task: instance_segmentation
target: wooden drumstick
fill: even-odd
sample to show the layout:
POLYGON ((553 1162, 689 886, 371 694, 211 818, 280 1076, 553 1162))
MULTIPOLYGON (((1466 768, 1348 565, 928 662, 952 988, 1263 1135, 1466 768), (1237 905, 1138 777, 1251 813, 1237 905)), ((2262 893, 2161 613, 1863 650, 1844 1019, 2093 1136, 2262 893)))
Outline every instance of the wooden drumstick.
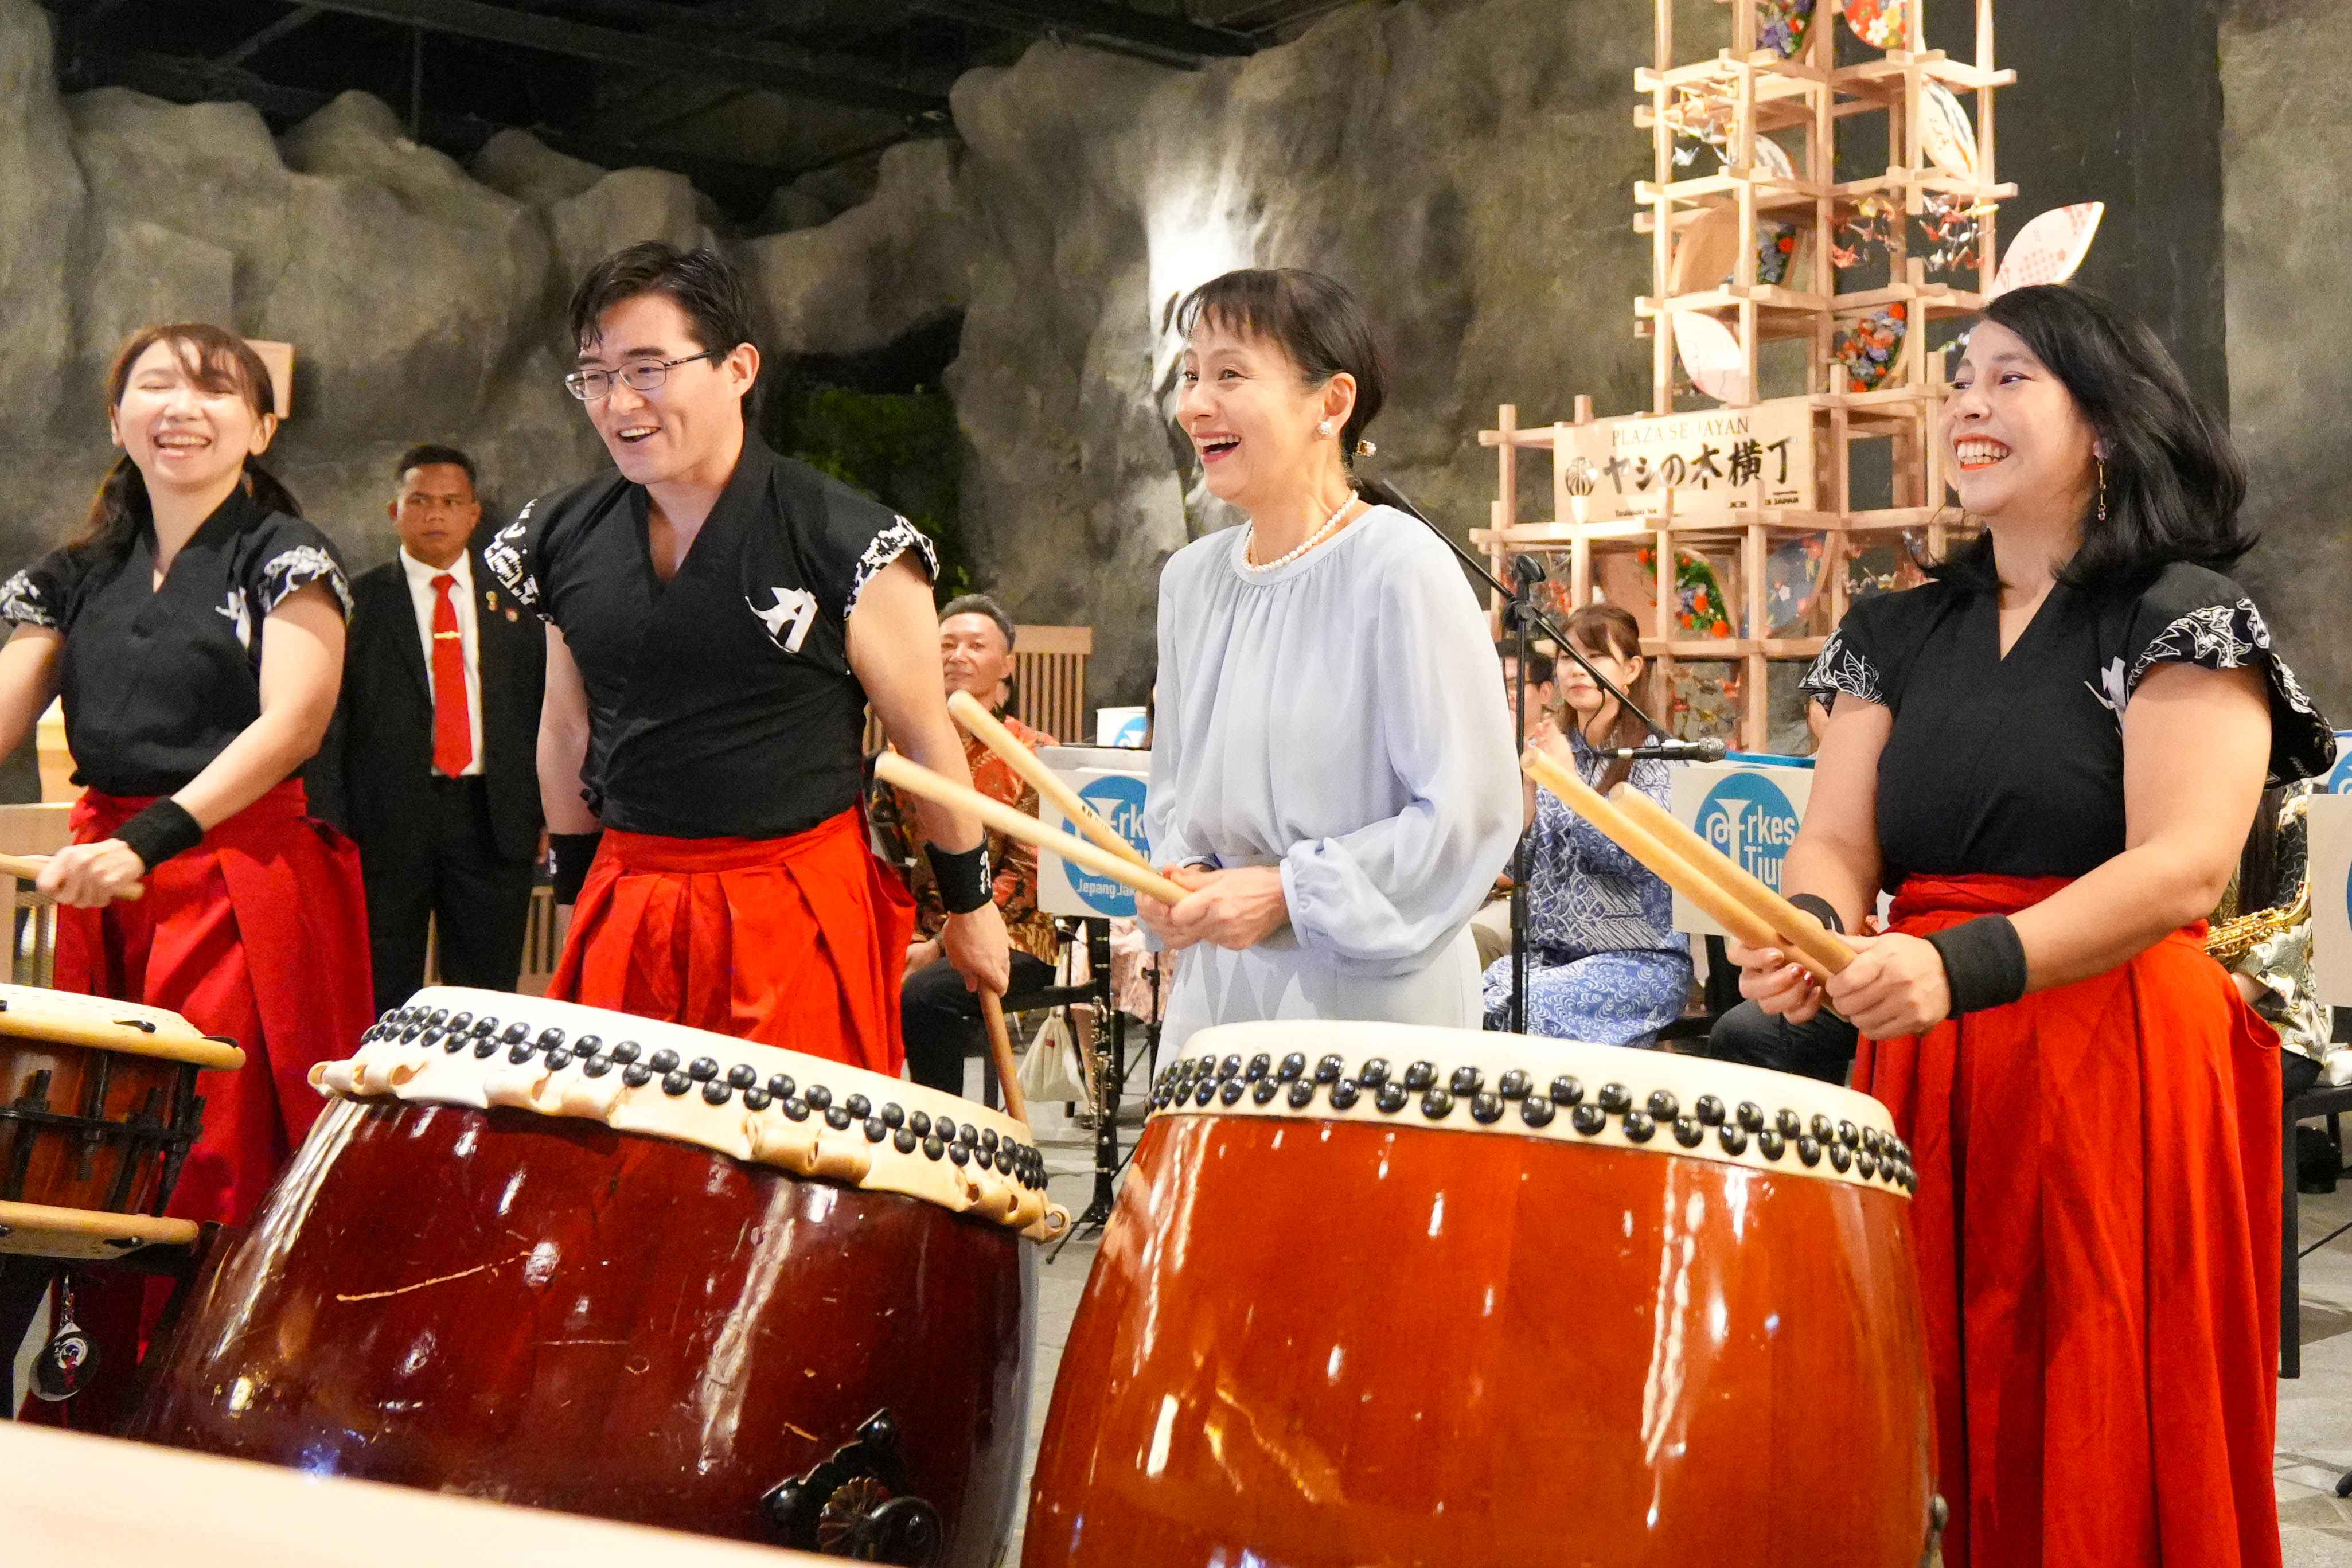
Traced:
POLYGON ((1086 839, 1048 827, 1038 819, 971 788, 948 780, 897 752, 885 750, 876 760, 876 778, 949 807, 978 816, 987 826, 1061 856, 1073 863, 1164 903, 1174 904, 1187 896, 1188 889, 1152 869, 1111 852, 1086 839))
POLYGON ((1731 895, 1780 934, 1770 946, 1801 950, 1822 968, 1833 973, 1853 961, 1854 952, 1813 914, 1797 906, 1710 845, 1703 837, 1630 784, 1620 784, 1611 795, 1610 801, 1700 869, 1709 874, 1731 895))
POLYGON ((1149 859, 1093 810, 1080 796, 968 692, 958 690, 947 699, 950 713, 1016 773, 1066 815, 1079 832, 1101 847, 1139 866, 1150 868, 1149 859))
POLYGON ((1003 1090, 1006 1113, 1026 1125, 1028 1121, 1024 1094, 1017 1079, 1017 1071, 1000 994, 983 987, 978 992, 992 1058, 1003 1090))
MULTIPOLYGON (((1777 947, 1782 945, 1772 927, 1672 848, 1617 808, 1550 757, 1532 749, 1522 756, 1522 769, 1634 858, 1690 900, 1741 942, 1751 947, 1777 947)), ((1818 979, 1825 980, 1833 972, 1800 950, 1790 956, 1818 979)))
MULTIPOLYGON (((48 864, 48 856, 33 856, 0 855, 0 873, 27 883, 34 883, 48 864)), ((143 896, 145 889, 143 883, 132 883, 112 896, 119 900, 136 900, 143 896)))

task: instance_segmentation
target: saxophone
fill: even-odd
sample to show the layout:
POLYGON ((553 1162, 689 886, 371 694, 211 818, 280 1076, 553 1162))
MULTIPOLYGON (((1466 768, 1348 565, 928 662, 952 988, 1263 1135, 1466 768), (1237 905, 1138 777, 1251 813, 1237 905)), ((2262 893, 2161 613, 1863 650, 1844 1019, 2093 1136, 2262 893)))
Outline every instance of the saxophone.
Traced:
MULTIPOLYGON (((2308 858, 2306 854, 2303 879, 2294 897, 2283 905, 2238 916, 2210 927, 2206 942, 2207 953, 2224 964, 2229 964, 2259 944, 2310 920, 2313 907, 2308 858)), ((2282 807, 2277 826, 2283 835, 2290 824, 2305 816, 2310 795, 2304 792, 2288 799, 2282 807)))

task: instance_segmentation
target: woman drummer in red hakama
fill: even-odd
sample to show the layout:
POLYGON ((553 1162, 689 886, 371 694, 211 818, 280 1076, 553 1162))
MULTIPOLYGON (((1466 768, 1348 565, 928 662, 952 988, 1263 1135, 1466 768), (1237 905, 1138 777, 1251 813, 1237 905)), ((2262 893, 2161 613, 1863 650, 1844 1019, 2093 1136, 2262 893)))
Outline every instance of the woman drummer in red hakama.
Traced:
MULTIPOLYGON (((2202 951, 2203 922, 2227 885, 2263 786, 2326 768, 2333 737, 2282 660, 2254 605, 2223 573, 2252 542, 2238 522, 2243 468, 2154 336, 2079 290, 2038 286, 2001 296, 1973 331, 1941 430, 1963 509, 1987 533, 1937 566, 1928 585, 1857 603, 1805 681, 1832 709, 1806 823, 1788 859, 1783 886, 1853 932, 1883 885, 1895 893, 1889 933, 1848 937, 1862 952, 1825 994, 1864 1034, 1854 1083, 1889 1106, 1917 1162, 1919 1239, 1951 1568, 2085 1563, 2278 1564, 2273 1486, 2281 1095, 2277 1040, 2202 951)), ((1743 993, 1793 1021, 1812 1016, 1824 994, 1774 951, 1739 951, 1743 993)))
MULTIPOLYGON (((349 593, 327 538, 298 515, 293 499, 257 461, 276 431, 268 370, 241 338, 208 324, 146 328, 125 345, 106 387, 113 440, 122 450, 76 539, 0 584, 0 614, 15 629, 0 651, 0 751, 18 745, 53 697, 62 698, 68 739, 85 790, 72 812, 74 843, 51 858, 37 885, 58 902, 55 985, 168 1008, 247 1051, 242 1070, 202 1075, 205 1129, 183 1170, 168 1213, 195 1219, 238 1223, 252 1213, 322 1104, 306 1080, 311 1065, 347 1054, 370 1022, 368 942, 356 850, 310 816, 297 769, 316 750, 331 719, 340 681, 349 593)), ((83 1293, 84 1326, 125 1344, 131 1310, 109 1314, 98 1290, 83 1293)), ((128 1357, 100 1388, 127 1388, 128 1357)))

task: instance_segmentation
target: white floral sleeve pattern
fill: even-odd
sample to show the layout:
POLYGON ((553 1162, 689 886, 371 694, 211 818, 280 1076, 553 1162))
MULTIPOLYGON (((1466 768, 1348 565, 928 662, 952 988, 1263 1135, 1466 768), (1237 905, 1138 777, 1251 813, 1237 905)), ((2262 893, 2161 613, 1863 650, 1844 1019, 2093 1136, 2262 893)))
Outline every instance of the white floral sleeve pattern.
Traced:
POLYGON ((0 619, 16 626, 30 626, 57 629, 61 626, 57 609, 49 605, 42 585, 28 571, 19 570, 0 584, 0 619))
POLYGON ((2146 646, 2132 666, 2126 684, 2126 700, 2152 667, 2162 662, 2183 662, 2215 670, 2255 667, 2263 672, 2270 695, 2273 727, 2271 782, 2275 784, 2326 773, 2333 765, 2335 742, 2332 728, 2302 688, 2290 668, 2274 653, 2267 624, 2252 600, 2241 597, 2234 605, 2213 605, 2191 610, 2175 618, 2146 646))
POLYGON ((331 552, 323 547, 305 544, 289 548, 269 560, 260 572, 260 606, 263 616, 272 614, 290 595, 313 583, 325 583, 331 589, 347 620, 352 611, 352 600, 347 578, 331 552))
POLYGON ((497 576, 521 606, 540 610, 541 590, 526 556, 531 515, 539 503, 536 499, 525 505, 513 523, 497 532, 483 552, 483 562, 493 575, 497 576))
POLYGON ((877 534, 865 550, 858 562, 843 614, 845 623, 856 608, 866 586, 877 574, 911 549, 919 552, 928 575, 936 581, 940 570, 937 553, 932 542, 903 516, 894 516, 894 521, 877 534))
POLYGON ((1848 644, 1842 630, 1832 635, 1801 680, 1801 689, 1806 695, 1820 698, 1827 707, 1833 707, 1835 696, 1841 694, 1884 705, 1885 701, 1880 673, 1868 658, 1848 644))

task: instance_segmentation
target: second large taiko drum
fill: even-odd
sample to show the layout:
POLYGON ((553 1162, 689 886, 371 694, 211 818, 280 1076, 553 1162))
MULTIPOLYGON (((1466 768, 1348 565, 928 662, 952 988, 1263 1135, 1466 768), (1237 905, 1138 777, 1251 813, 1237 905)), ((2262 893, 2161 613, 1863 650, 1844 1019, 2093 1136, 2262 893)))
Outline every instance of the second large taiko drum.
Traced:
POLYGON ((1034 1245, 1068 1223, 1045 1196, 1044 1163, 1021 1124, 952 1097, 816 1058, 586 1007, 478 991, 430 989, 373 1029, 354 1058, 320 1070, 338 1103, 321 1119, 245 1236, 220 1252, 152 1363, 131 1436, 309 1469, 927 1568, 987 1568, 1000 1557, 1015 1513, 1035 1310, 1034 1245))
POLYGON ((1132 1568, 1592 1565, 1916 1568, 1937 1535, 1930 1396, 1908 1213, 1914 1172, 1884 1108, 1864 1096, 1793 1077, 1656 1053, 1399 1026, 1265 1023, 1202 1031, 1154 1085, 1153 1111, 1067 1342, 1035 1471, 1023 1568, 1132 1568))

